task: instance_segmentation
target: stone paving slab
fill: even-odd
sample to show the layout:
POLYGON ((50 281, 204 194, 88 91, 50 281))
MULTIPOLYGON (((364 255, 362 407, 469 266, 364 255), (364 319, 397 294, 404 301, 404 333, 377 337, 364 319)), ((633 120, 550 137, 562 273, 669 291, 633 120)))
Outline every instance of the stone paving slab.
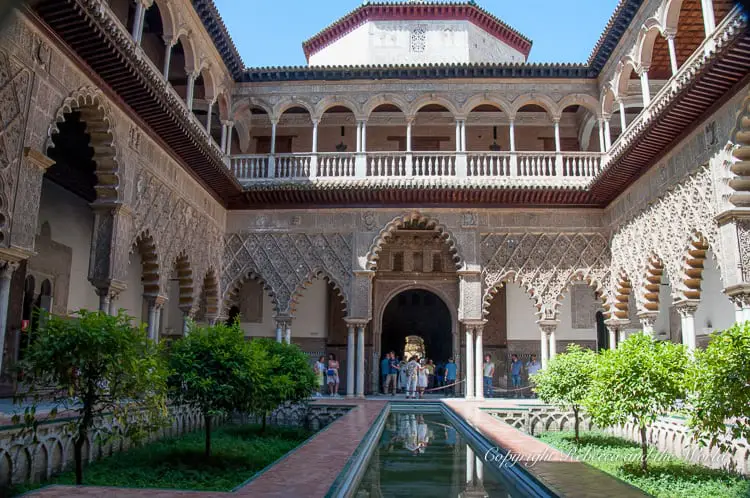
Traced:
POLYGON ((615 496, 619 498, 628 498, 645 497, 650 495, 629 484, 605 473, 566 454, 529 435, 522 432, 486 413, 481 409, 497 406, 499 402, 495 400, 475 402, 459 400, 447 400, 444 402, 471 426, 499 447, 506 449, 516 456, 526 470, 560 496, 580 498, 599 498, 603 496, 615 496))

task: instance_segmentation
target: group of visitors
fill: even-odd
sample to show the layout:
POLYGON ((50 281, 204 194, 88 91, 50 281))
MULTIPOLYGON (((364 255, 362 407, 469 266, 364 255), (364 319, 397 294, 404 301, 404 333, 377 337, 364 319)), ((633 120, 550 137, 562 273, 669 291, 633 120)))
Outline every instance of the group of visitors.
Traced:
POLYGON ((339 373, 340 366, 334 353, 330 353, 327 362, 324 356, 320 356, 314 367, 315 374, 318 380, 319 392, 315 394, 318 398, 326 392, 332 397, 338 397, 338 391, 340 382, 339 373))
POLYGON ((541 369, 541 365, 537 360, 537 354, 532 354, 529 362, 527 362, 525 366, 522 361, 520 361, 517 355, 513 354, 511 358, 510 372, 511 374, 511 385, 512 389, 511 393, 514 397, 519 396, 524 389, 522 382, 522 372, 525 367, 528 376, 530 377, 535 374, 541 369))
POLYGON ((456 365, 451 357, 446 364, 436 364, 430 359, 420 359, 417 354, 406 360, 400 360, 392 350, 385 355, 381 362, 381 383, 384 395, 390 393, 393 397, 397 393, 405 392, 407 399, 418 397, 422 399, 426 390, 445 390, 444 394, 449 395, 455 393, 456 365))

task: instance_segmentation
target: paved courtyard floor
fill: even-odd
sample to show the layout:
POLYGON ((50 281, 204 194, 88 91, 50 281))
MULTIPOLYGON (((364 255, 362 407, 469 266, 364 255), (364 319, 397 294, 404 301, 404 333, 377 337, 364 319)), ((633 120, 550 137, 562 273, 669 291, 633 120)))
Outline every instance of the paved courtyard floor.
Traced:
MULTIPOLYGON (((233 493, 95 487, 51 486, 33 493, 28 496, 64 498, 85 497, 193 497, 197 498, 212 497, 324 497, 378 416, 391 400, 405 400, 403 395, 394 397, 380 395, 365 399, 325 398, 315 399, 313 403, 332 405, 350 405, 354 408, 322 430, 314 437, 267 470, 233 493)), ((498 446, 520 455, 520 461, 528 471, 562 496, 581 498, 608 496, 616 496, 625 498, 647 496, 643 492, 596 469, 573 459, 531 436, 523 433, 486 413, 483 408, 504 408, 521 405, 540 404, 538 400, 493 399, 481 401, 468 401, 458 398, 442 398, 432 395, 421 402, 445 403, 470 425, 498 446)))

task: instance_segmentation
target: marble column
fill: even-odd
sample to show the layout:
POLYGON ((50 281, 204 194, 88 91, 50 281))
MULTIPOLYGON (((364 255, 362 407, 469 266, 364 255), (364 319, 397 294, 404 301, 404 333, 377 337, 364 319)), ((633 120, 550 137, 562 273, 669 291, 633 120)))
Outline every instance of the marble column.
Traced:
POLYGON ((466 358, 465 395, 465 399, 474 399, 474 364, 473 357, 474 359, 473 344, 473 331, 471 326, 465 325, 466 345, 466 358))
POLYGON ((684 299, 674 303, 674 305, 680 315, 682 332, 682 342, 691 354, 696 348, 695 313, 700 302, 699 300, 689 299, 684 299))
POLYGON ((3 368, 4 349, 5 339, 7 331, 8 310, 9 304, 11 285, 11 281, 13 274, 19 267, 19 263, 6 261, 0 269, 0 373, 3 368))
POLYGON ((715 16, 713 4, 713 0, 701 0, 701 4, 704 23, 705 37, 709 38, 714 31, 716 27, 715 16))
POLYGON ((357 324, 357 383, 356 397, 361 398, 365 397, 365 341, 365 324, 357 324))
POLYGON ((413 119, 407 119, 406 140, 406 152, 411 152, 412 150, 412 133, 413 119))
POLYGON ((291 326, 291 320, 286 322, 285 333, 285 343, 287 344, 291 344, 292 331, 291 326))
POLYGON ((647 335, 654 337, 655 333, 654 326, 659 314, 657 311, 645 311, 637 314, 641 325, 642 331, 647 335))
POLYGON ((354 397, 355 390, 354 386, 355 382, 355 328, 354 324, 348 323, 347 326, 348 333, 347 338, 347 382, 346 393, 347 397, 352 398, 354 397))
POLYGON ((159 337, 160 311, 166 301, 166 298, 162 296, 147 296, 148 310, 148 335, 151 340, 157 343, 159 342, 159 337))
POLYGON ((600 152, 606 152, 606 149, 604 137, 604 121, 602 118, 598 118, 598 128, 599 142, 600 152))
POLYGON ((648 66, 643 66, 641 70, 640 78, 642 95, 643 105, 644 108, 650 104, 651 99, 649 83, 648 74, 648 66))
POLYGON ((197 72, 189 72, 188 75, 187 91, 186 98, 186 103, 188 110, 192 112, 193 108, 194 89, 195 81, 197 77, 197 72))
POLYGON ((625 112, 625 108, 624 101, 619 99, 618 104, 620 112, 621 130, 621 135, 623 135, 624 134, 627 127, 627 122, 625 112))
POLYGON ((483 328, 479 326, 474 327, 475 335, 475 360, 476 364, 475 381, 475 398, 479 400, 484 400, 483 383, 483 341, 482 336, 483 328))
POLYGON ((169 82, 169 74, 170 70, 171 60, 173 45, 174 41, 165 37, 164 39, 165 47, 164 59, 163 72, 163 76, 165 81, 169 82))
POLYGON ((611 130, 610 125, 609 118, 605 118, 604 124, 605 128, 605 150, 608 152, 611 148, 612 143, 611 140, 611 130))
POLYGON ((212 118, 214 101, 210 101, 208 107, 207 112, 206 131, 210 138, 211 134, 211 130, 212 118))
POLYGON ((560 127, 560 122, 559 118, 555 118, 553 119, 554 127, 555 148, 555 152, 561 152, 561 148, 560 127))
POLYGON ((673 76, 677 73, 679 69, 676 54, 675 40, 676 32, 665 31, 665 37, 667 41, 670 59, 671 72, 673 76))
POLYGON ((516 150, 515 137, 515 133, 514 118, 510 118, 509 123, 509 130, 510 148, 510 152, 515 152, 516 150))
POLYGON ((548 363, 549 359, 549 351, 548 332, 542 327, 539 328, 541 337, 540 336, 541 346, 541 365, 542 369, 545 369, 548 363))
POLYGON ((142 1, 136 1, 136 7, 132 29, 131 31, 131 35, 136 45, 140 45, 142 35, 143 25, 145 14, 145 7, 142 1))

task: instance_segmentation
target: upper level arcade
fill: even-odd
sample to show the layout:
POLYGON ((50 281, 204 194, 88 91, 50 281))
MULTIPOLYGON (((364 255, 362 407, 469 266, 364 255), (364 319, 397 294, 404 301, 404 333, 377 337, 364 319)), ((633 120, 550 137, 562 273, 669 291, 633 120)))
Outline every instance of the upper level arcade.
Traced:
POLYGON ((309 64, 315 66, 338 65, 417 64, 446 63, 516 63, 525 62, 531 48, 531 41, 480 7, 473 1, 459 3, 431 1, 424 2, 411 0, 406 2, 367 2, 327 27, 302 44, 309 64))

